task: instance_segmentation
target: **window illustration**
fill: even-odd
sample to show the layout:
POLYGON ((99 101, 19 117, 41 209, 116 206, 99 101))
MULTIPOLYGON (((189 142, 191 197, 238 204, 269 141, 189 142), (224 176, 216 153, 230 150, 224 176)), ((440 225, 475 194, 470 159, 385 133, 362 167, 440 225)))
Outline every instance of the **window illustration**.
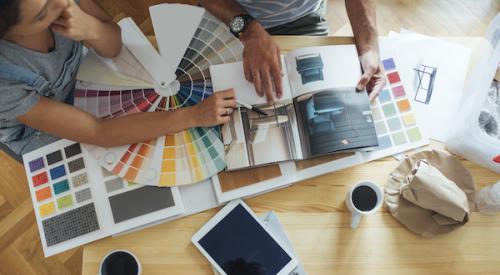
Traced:
POLYGON ((416 101, 425 104, 429 104, 431 100, 434 86, 434 83, 437 71, 436 67, 427 66, 420 63, 414 70, 416 71, 415 76, 415 81, 416 89, 414 101, 416 101))

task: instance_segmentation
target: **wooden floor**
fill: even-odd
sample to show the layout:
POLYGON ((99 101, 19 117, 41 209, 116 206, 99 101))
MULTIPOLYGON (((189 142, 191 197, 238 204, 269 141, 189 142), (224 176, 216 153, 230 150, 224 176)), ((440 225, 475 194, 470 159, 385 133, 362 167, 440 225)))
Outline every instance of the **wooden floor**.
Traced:
MULTIPOLYGON (((59 274, 81 274, 82 249, 78 248, 49 258, 44 258, 41 247, 24 170, 21 165, 10 159, 4 154, 0 152, 0 275, 59 274)), ((500 0, 398 0, 378 0, 378 16, 379 34, 384 35, 391 30, 398 30, 402 28, 407 28, 430 35, 449 36, 483 36, 491 19, 500 11, 500 0)), ((165 1, 155 0, 98 0, 97 2, 117 20, 127 16, 132 16, 146 34, 152 34, 151 22, 148 18, 147 7, 165 1)), ((332 35, 350 35, 351 31, 348 23, 343 0, 329 0, 328 14, 332 35)), ((192 3, 198 1, 166 1, 192 3)))

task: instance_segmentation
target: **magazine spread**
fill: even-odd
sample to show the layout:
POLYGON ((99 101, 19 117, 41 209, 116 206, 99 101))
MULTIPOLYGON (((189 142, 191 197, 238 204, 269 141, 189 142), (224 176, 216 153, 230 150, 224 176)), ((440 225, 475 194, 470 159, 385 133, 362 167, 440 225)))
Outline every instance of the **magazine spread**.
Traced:
POLYGON ((268 115, 264 115, 240 106, 232 115, 231 121, 222 127, 222 138, 224 142, 227 169, 232 170, 257 166, 286 161, 306 159, 343 151, 361 150, 368 151, 378 146, 377 136, 373 122, 370 105, 366 91, 358 92, 354 88, 361 75, 361 69, 355 46, 351 45, 339 45, 298 49, 289 53, 282 57, 284 91, 282 98, 276 98, 274 105, 267 105, 265 98, 258 97, 252 83, 245 80, 242 62, 211 66, 210 68, 213 84, 216 91, 234 88, 237 100, 256 106, 268 115))

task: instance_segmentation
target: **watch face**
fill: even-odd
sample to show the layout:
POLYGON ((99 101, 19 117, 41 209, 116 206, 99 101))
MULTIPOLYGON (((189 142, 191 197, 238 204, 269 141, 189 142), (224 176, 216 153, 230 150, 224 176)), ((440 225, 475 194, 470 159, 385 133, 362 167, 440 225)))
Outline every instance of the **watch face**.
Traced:
POLYGON ((235 16, 237 17, 234 17, 230 24, 230 27, 233 32, 238 33, 242 32, 244 28, 245 24, 245 23, 244 19, 240 16, 235 16))

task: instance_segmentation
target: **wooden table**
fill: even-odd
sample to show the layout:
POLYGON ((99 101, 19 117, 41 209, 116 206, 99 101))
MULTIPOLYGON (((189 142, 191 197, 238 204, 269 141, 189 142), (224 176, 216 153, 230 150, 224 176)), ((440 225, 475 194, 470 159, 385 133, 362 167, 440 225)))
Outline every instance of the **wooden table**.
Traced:
MULTIPOLYGON (((345 194, 351 184, 363 179, 369 179, 381 185, 385 184, 391 171, 396 167, 398 162, 394 158, 390 157, 369 163, 308 180, 297 184, 291 187, 246 200, 250 207, 258 214, 271 210, 276 211, 297 253, 299 260, 303 263, 308 274, 496 274, 500 271, 500 216, 486 216, 475 212, 471 215, 469 223, 463 227, 451 233, 431 239, 426 239, 413 234, 396 221, 385 208, 374 215, 362 219, 360 227, 356 230, 350 229, 350 214, 345 205, 345 194)), ((143 266, 144 274, 212 274, 208 262, 190 242, 191 236, 215 214, 217 210, 211 210, 200 214, 187 217, 140 231, 114 238, 107 238, 88 245, 84 248, 83 263, 83 274, 97 275, 100 261, 110 251, 116 249, 130 250, 138 256, 143 266)), ((276 39, 284 50, 313 45, 319 45, 353 43, 351 38, 298 38, 282 37, 276 39)), ((471 162, 461 159, 461 162, 472 172, 477 190, 500 180, 500 175, 485 169, 471 162)), ((477 40, 465 39, 463 43, 470 46, 477 46, 477 40)), ((430 148, 443 148, 442 144, 432 143, 430 148)))

